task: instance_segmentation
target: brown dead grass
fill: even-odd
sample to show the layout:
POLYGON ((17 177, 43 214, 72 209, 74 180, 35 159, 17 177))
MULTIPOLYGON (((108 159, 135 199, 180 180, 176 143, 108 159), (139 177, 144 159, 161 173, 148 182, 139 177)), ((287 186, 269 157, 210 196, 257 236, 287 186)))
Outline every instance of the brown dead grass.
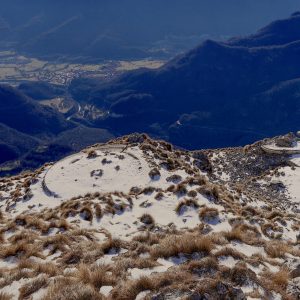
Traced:
POLYGON ((112 249, 119 250, 122 246, 122 244, 121 240, 112 238, 110 238, 102 244, 101 245, 101 249, 104 254, 106 254, 112 249))
POLYGON ((12 299, 12 295, 7 293, 3 292, 0 291, 0 300, 11 300, 12 299))
POLYGON ((201 220, 211 220, 218 217, 219 216, 219 212, 218 209, 210 207, 206 207, 206 206, 200 209, 199 216, 201 220))
POLYGON ((164 193, 162 192, 158 192, 155 196, 154 198, 157 200, 162 200, 164 197, 164 193))
POLYGON ((246 256, 242 253, 230 247, 225 247, 219 250, 215 253, 214 252, 214 256, 218 258, 224 256, 230 256, 234 258, 235 259, 239 260, 243 260, 246 256))
POLYGON ((135 257, 133 258, 124 258, 120 260, 117 261, 114 266, 113 272, 117 275, 122 274, 122 273, 127 271, 130 268, 136 268, 141 269, 148 268, 152 268, 160 265, 159 263, 150 258, 145 258, 135 257))
POLYGON ((45 263, 39 263, 35 265, 34 270, 37 275, 40 274, 46 274, 50 277, 52 277, 57 276, 60 272, 59 268, 53 263, 52 262, 49 262, 45 263))
POLYGON ((97 219, 98 219, 102 218, 103 214, 102 208, 101 208, 100 204, 96 203, 94 209, 95 207, 95 214, 97 219))
POLYGON ((95 150, 91 149, 89 151, 88 149, 87 156, 88 159, 96 158, 97 156, 97 154, 95 150))
POLYGON ((89 284, 98 290, 103 286, 108 285, 114 285, 116 279, 111 275, 107 273, 110 269, 108 266, 102 265, 90 267, 90 266, 84 264, 80 264, 78 267, 78 272, 77 270, 76 276, 79 280, 81 282, 85 284, 89 284))
POLYGON ((153 234, 149 232, 146 232, 139 235, 133 237, 133 241, 136 241, 143 244, 151 245, 158 244, 160 240, 159 236, 155 234, 153 234))
POLYGON ((200 260, 193 260, 186 264, 182 264, 181 268, 193 273, 200 274, 207 274, 207 273, 211 274, 217 271, 219 268, 218 260, 214 257, 206 257, 200 260))
POLYGON ((155 223, 155 221, 153 217, 149 214, 144 214, 139 218, 140 220, 140 221, 146 225, 154 225, 155 223))
POLYGON ((74 248, 65 253, 61 259, 61 263, 66 265, 77 264, 83 259, 84 255, 82 249, 78 248, 74 248))
POLYGON ((289 252, 290 248, 288 245, 283 242, 279 241, 266 241, 265 248, 266 253, 272 258, 284 258, 287 253, 289 252))
POLYGON ((41 249, 39 247, 29 244, 25 241, 24 240, 14 244, 0 246, 0 258, 4 259, 13 256, 20 258, 28 258, 32 256, 43 258, 42 254, 40 253, 41 249))
POLYGON ((180 183, 175 186, 175 190, 172 192, 174 193, 178 196, 182 196, 188 193, 188 191, 185 183, 180 183))
POLYGON ((242 231, 239 226, 232 228, 232 230, 230 231, 224 232, 224 236, 229 242, 234 240, 243 241, 244 237, 244 235, 242 231))
POLYGON ((41 300, 91 300, 89 299, 98 300, 102 300, 103 298, 99 292, 95 291, 95 289, 89 285, 85 285, 73 279, 69 278, 57 278, 49 287, 47 293, 41 300))
POLYGON ((153 258, 157 258, 162 257, 167 258, 173 256, 177 256, 179 253, 190 254, 197 252, 203 252, 207 254, 214 248, 213 244, 211 240, 208 236, 203 236, 188 234, 184 234, 186 235, 178 236, 174 235, 170 235, 164 238, 159 244, 152 248, 150 253, 153 258))
POLYGON ((194 190, 190 190, 187 194, 187 196, 191 197, 192 198, 198 197, 197 196, 197 191, 194 190))
POLYGON ((159 274, 155 274, 148 277, 144 276, 136 280, 129 280, 119 288, 115 288, 112 292, 111 297, 113 299, 124 300, 135 299, 138 294, 143 291, 148 290, 153 291, 157 291, 161 288, 165 288, 169 286, 175 286, 181 284, 185 285, 187 283, 193 280, 192 276, 190 273, 182 271, 175 271, 173 272, 167 272, 159 274))
POLYGON ((84 207, 80 210, 81 215, 84 220, 92 222, 93 220, 93 212, 91 208, 92 207, 86 206, 84 207))
POLYGON ((268 272, 261 274, 261 283, 264 288, 270 291, 274 291, 283 295, 284 295, 290 279, 289 271, 285 268, 281 268, 278 272, 274 273, 268 272))
POLYGON ((42 288, 48 285, 48 278, 45 276, 41 276, 41 277, 34 279, 31 281, 23 285, 19 290, 19 300, 25 299, 42 288))
POLYGON ((197 209, 199 208, 199 204, 198 204, 197 200, 193 199, 183 199, 185 200, 181 200, 177 205, 175 209, 175 210, 178 215, 181 214, 183 208, 186 207, 191 207, 197 209))
POLYGON ((162 176, 161 175, 160 172, 157 168, 153 168, 151 171, 150 169, 149 176, 152 180, 157 178, 158 177, 162 176))

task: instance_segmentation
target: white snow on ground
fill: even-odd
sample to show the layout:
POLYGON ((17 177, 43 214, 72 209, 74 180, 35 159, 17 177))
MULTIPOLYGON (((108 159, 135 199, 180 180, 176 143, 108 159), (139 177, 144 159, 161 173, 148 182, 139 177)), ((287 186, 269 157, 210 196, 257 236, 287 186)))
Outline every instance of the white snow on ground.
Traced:
MULTIPOLYGON (((138 147, 134 147, 127 151, 121 152, 124 148, 119 146, 106 147, 102 150, 97 150, 97 157, 93 158, 88 158, 86 153, 78 153, 60 161, 50 168, 45 177, 45 183, 49 190, 57 194, 58 198, 67 199, 88 193, 99 192, 112 192, 113 190, 128 193, 133 186, 141 187, 150 186, 164 188, 169 185, 164 179, 171 174, 163 171, 160 180, 151 180, 148 174, 151 169, 146 161, 142 151, 138 147), (103 175, 98 175, 100 171, 103 175)), ((180 172, 184 175, 186 173, 180 172)))
POLYGON ((132 186, 138 185, 143 186, 151 181, 148 175, 150 170, 142 156, 142 152, 136 148, 132 148, 127 152, 121 153, 122 148, 115 147, 109 152, 97 151, 97 158, 87 158, 87 153, 81 153, 69 157, 55 164, 48 172, 45 178, 45 182, 50 191, 55 192, 60 198, 67 199, 77 196, 86 194, 88 192, 109 192, 113 189, 117 191, 128 192, 132 186), (97 176, 97 170, 102 170, 103 176, 97 176), (117 158, 120 155, 124 155, 124 159, 117 158), (114 168, 120 166, 119 172, 114 168), (95 170, 95 176, 90 174, 95 170), (107 162, 103 162, 106 158, 107 162), (139 179, 137 183, 137 178, 139 179))
MULTIPOLYGON (((78 196, 83 196, 88 193, 103 192, 110 192, 115 191, 128 193, 133 186, 144 188, 148 186, 165 189, 171 184, 165 179, 171 175, 176 174, 181 176, 183 180, 189 175, 182 170, 178 170, 174 173, 161 168, 159 178, 151 179, 149 175, 151 168, 146 160, 142 151, 136 146, 122 152, 125 146, 110 146, 97 151, 97 157, 92 158, 88 158, 86 153, 82 152, 68 157, 56 163, 48 168, 38 176, 38 181, 31 186, 33 197, 29 200, 25 202, 19 202, 16 208, 12 213, 16 215, 28 210, 29 204, 34 212, 47 207, 52 208, 56 207, 66 200, 78 196), (98 171, 101 170, 101 176, 97 176, 98 171), (57 196, 49 194, 50 191, 57 196), (115 170, 118 165, 120 170, 115 170), (94 176, 90 176, 94 172, 94 176)), ((139 228, 143 224, 136 224, 137 219, 141 217, 144 213, 150 214, 154 217, 155 223, 161 226, 167 226, 173 223, 179 228, 193 228, 200 223, 197 210, 190 207, 185 208, 179 216, 175 211, 176 204, 183 198, 177 196, 172 193, 167 193, 162 200, 155 200, 153 192, 150 194, 141 194, 134 200, 134 206, 114 215, 106 214, 97 222, 91 223, 83 220, 78 216, 73 218, 69 217, 69 222, 80 223, 80 228, 96 229, 105 228, 109 230, 113 237, 128 239, 132 234, 139 233, 139 228)), ((217 231, 225 230, 229 230, 230 226, 226 220, 223 219, 213 224, 217 231)), ((207 205, 222 209, 222 206, 211 205, 208 199, 198 193, 197 200, 199 205, 207 205)))
MULTIPOLYGON (((168 172, 163 166, 159 168, 160 175, 153 179, 148 175, 151 170, 161 162, 155 157, 148 158, 138 146, 126 148, 122 144, 95 148, 97 156, 88 158, 88 151, 75 154, 47 167, 36 177, 37 181, 30 185, 32 196, 26 200, 22 199, 13 204, 6 214, 13 218, 25 212, 39 212, 46 208, 57 208, 65 201, 72 198, 98 192, 103 193, 124 192, 110 195, 114 203, 122 204, 129 200, 123 195, 129 193, 132 187, 146 188, 151 187, 158 189, 153 192, 136 194, 132 195, 132 205, 125 206, 124 210, 117 210, 115 214, 106 212, 99 219, 85 220, 83 213, 71 215, 66 217, 68 223, 75 227, 93 230, 93 235, 96 241, 106 241, 108 235, 128 241, 134 236, 144 231, 146 226, 141 220, 141 215, 148 214, 153 217, 157 231, 175 226, 177 230, 188 229, 194 229, 199 225, 206 225, 213 233, 230 232, 232 228, 230 221, 235 215, 218 202, 215 203, 192 186, 186 185, 187 191, 197 192, 195 196, 181 195, 165 190, 173 184, 166 179, 172 175, 179 175, 183 181, 190 176, 183 168, 168 172), (218 216, 208 219, 199 219, 199 213, 201 206, 218 209, 218 216), (179 212, 174 210, 180 201, 188 199, 195 199, 197 206, 183 206, 179 212), (159 189, 164 193, 161 199, 154 198, 159 189)), ((293 169, 289 166, 279 169, 279 173, 286 174, 269 179, 282 181, 295 205, 300 205, 300 155, 294 155, 290 160, 296 165, 293 169)), ((127 270, 128 278, 135 280, 143 276, 165 272, 171 268, 184 263, 191 258, 179 252, 178 256, 155 260, 159 265, 152 268, 141 268, 132 267, 127 270)), ((258 254, 267 256, 263 246, 251 246, 244 242, 232 241, 226 245, 243 254, 249 258, 258 254)), ((126 246, 118 250, 113 248, 107 253, 93 262, 96 265, 107 265, 111 266, 127 252, 126 246)), ((283 233, 284 239, 294 241, 298 238, 296 230, 292 230, 293 220, 287 220, 283 233)), ((35 258, 36 261, 55 263, 62 253, 58 250, 55 254, 50 254, 50 249, 46 248, 42 250, 46 259, 35 258)), ((14 299, 18 299, 18 289, 29 280, 21 280, 3 288, 4 292, 12 293, 14 299)), ((219 264, 232 268, 240 261, 230 256, 218 257, 219 264)), ((0 268, 12 268, 16 263, 16 256, 0 260, 0 268)), ((262 272, 265 267, 273 272, 277 272, 280 268, 266 264, 256 267, 248 265, 256 273, 262 272)), ((113 288, 110 284, 101 287, 100 291, 104 296, 108 297, 113 288)), ((10 201, 10 190, 2 192, 1 206, 5 201, 10 201)), ((262 200, 255 200, 251 205, 261 209, 266 203, 262 200)), ((60 230, 51 228, 44 236, 54 236, 59 234, 60 230)), ((218 177, 226 182, 230 180, 229 175, 224 171, 218 177)), ((99 199, 90 198, 91 203, 100 203, 103 211, 106 205, 99 199)), ((33 294, 33 299, 39 299, 45 293, 45 289, 33 294)), ((7 230, 3 235, 6 240, 13 235, 14 231, 7 230)), ((143 291, 135 299, 143 299, 149 291, 143 291)), ((71 274, 77 268, 65 268, 65 274, 71 274)), ((144 252, 140 257, 149 258, 149 252, 144 252)), ((224 246, 219 246, 213 252, 220 250, 224 246)), ((214 158, 223 159, 223 154, 214 158)), ((14 182, 11 191, 18 182, 14 182)), ((84 202, 84 197, 79 200, 84 202)), ((242 200, 243 195, 237 202, 242 200)))
POLYGON ((274 177, 274 180, 279 180, 283 182, 283 183, 286 187, 291 200, 300 206, 300 153, 299 155, 295 155, 291 158, 291 162, 295 164, 296 165, 294 169, 290 167, 286 167, 282 168, 279 169, 279 172, 284 172, 285 175, 278 178, 279 177, 274 177))
POLYGON ((295 171, 290 168, 285 168, 285 179, 281 178, 286 185, 287 187, 292 200, 300 204, 300 155, 296 155, 291 161, 295 163, 298 167, 296 167, 295 171))
POLYGON ((266 149, 273 150, 280 150, 288 152, 293 151, 300 151, 300 141, 297 141, 295 145, 293 146, 295 147, 280 147, 275 145, 275 143, 267 145, 264 145, 265 150, 266 149))

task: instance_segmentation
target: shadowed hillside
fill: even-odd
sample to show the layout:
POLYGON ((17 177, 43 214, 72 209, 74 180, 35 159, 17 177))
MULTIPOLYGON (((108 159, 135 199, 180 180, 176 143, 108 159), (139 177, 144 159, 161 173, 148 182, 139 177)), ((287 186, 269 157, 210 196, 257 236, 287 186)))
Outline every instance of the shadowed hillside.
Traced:
MULTIPOLYGON (((179 56, 157 70, 140 70, 128 73, 112 82, 96 85, 92 80, 89 90, 87 80, 82 81, 82 86, 90 102, 108 111, 108 115, 95 123, 99 126, 106 126, 118 132, 127 133, 134 131, 145 131, 154 135, 168 138, 177 145, 190 148, 201 147, 218 147, 244 144, 263 137, 297 129, 300 112, 298 81, 300 77, 300 42, 298 30, 300 22, 300 15, 296 13, 288 19, 275 22, 251 36, 237 39, 224 43, 208 40, 188 53, 179 56)), ((75 98, 80 95, 80 80, 70 89, 75 98)))

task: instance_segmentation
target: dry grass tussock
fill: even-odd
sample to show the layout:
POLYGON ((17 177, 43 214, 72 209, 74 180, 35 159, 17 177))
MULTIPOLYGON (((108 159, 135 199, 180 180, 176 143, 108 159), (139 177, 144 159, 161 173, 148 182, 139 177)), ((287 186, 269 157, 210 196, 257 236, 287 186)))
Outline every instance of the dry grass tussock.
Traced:
POLYGON ((80 211, 80 213, 82 217, 84 220, 92 222, 93 220, 93 212, 91 208, 92 207, 86 206, 84 206, 80 211))
POLYGON ((3 259, 13 256, 20 258, 28 258, 32 256, 38 257, 43 259, 44 258, 42 254, 41 253, 41 248, 36 245, 33 245, 29 244, 25 241, 21 241, 15 244, 5 245, 0 246, 0 258, 3 259))
POLYGON ((12 300, 12 295, 11 294, 5 293, 0 291, 0 300, 12 300))
POLYGON ((230 247, 225 247, 221 249, 214 253, 214 256, 218 258, 221 257, 231 256, 232 257, 235 259, 239 260, 243 260, 246 256, 242 253, 230 247))
POLYGON ((216 272, 219 268, 218 260, 214 257, 206 257, 200 260, 193 260, 189 262, 186 264, 181 265, 181 269, 183 269, 190 272, 198 274, 211 274, 216 272))
POLYGON ((37 276, 41 274, 45 274, 50 277, 52 277, 56 276, 61 273, 61 269, 55 264, 52 262, 40 263, 35 261, 31 259, 22 259, 18 262, 17 267, 18 270, 28 269, 32 270, 35 275, 37 276))
POLYGON ((87 300, 91 299, 96 300, 102 300, 103 298, 100 293, 95 290, 92 286, 83 284, 74 279, 68 278, 58 278, 53 281, 49 287, 45 296, 40 300, 87 300))
POLYGON ((160 177, 161 176, 160 172, 157 168, 153 168, 151 171, 150 169, 149 176, 152 180, 160 177))
POLYGON ((37 278, 36 278, 25 284, 19 289, 19 298, 20 300, 25 299, 29 298, 28 297, 42 288, 47 286, 48 284, 48 278, 45 276, 41 276, 37 278))
POLYGON ((87 156, 88 159, 96 158, 97 156, 97 152, 95 150, 91 149, 89 151, 88 149, 87 156))
POLYGON ((94 206, 96 218, 99 219, 103 217, 103 212, 101 207, 100 204, 96 203, 98 204, 94 204, 96 205, 94 206))
POLYGON ((164 193, 162 192, 158 192, 155 196, 154 198, 157 200, 162 200, 164 197, 164 193))
POLYGON ((207 198, 211 201, 213 201, 217 203, 221 200, 221 193, 220 189, 217 185, 211 184, 206 184, 202 186, 200 186, 197 190, 198 192, 207 198))
POLYGON ((116 281, 116 278, 111 275, 110 276, 107 272, 111 269, 107 266, 103 265, 95 266, 91 266, 93 267, 84 264, 80 264, 77 269, 76 275, 75 275, 81 283, 88 284, 99 290, 102 286, 109 285, 114 285, 116 281))
POLYGON ((202 236, 190 234, 186 234, 179 236, 173 235, 169 235, 162 239, 160 243, 151 249, 150 253, 153 258, 157 258, 162 257, 166 258, 179 255, 179 253, 190 254, 197 252, 203 252, 207 254, 210 253, 214 246, 209 236, 202 236))
POLYGON ((143 276, 136 280, 130 280, 128 281, 120 287, 114 289, 111 295, 112 299, 127 300, 131 299, 135 299, 140 292, 148 290, 153 291, 157 291, 161 288, 165 288, 169 286, 174 286, 183 285, 193 281, 193 277, 190 273, 182 271, 175 271, 173 272, 167 272, 159 274, 152 275, 148 277, 143 276))
POLYGON ((55 264, 51 262, 46 262, 48 263, 37 263, 34 268, 34 270, 37 275, 40 274, 45 274, 49 276, 49 277, 53 277, 58 275, 59 273, 60 275, 60 270, 58 266, 55 264))
POLYGON ((140 221, 146 225, 154 225, 155 223, 155 221, 153 217, 149 214, 144 214, 140 217, 140 221))
POLYGON ((152 268, 160 265, 160 264, 150 258, 145 258, 136 257, 132 258, 124 258, 116 262, 113 268, 113 274, 115 274, 118 276, 124 272, 125 272, 130 268, 136 268, 141 269, 148 268, 152 268))
POLYGON ((260 280, 261 284, 265 289, 270 291, 274 291, 283 295, 284 295, 290 279, 290 275, 288 270, 284 268, 281 268, 278 272, 274 273, 268 272, 264 272, 261 276, 260 280))
POLYGON ((193 199, 183 199, 185 200, 181 200, 177 205, 175 209, 175 210, 177 214, 181 214, 183 209, 186 207, 191 207, 197 209, 199 208, 199 204, 198 204, 197 200, 193 199))
POLYGON ((260 238, 260 233, 256 227, 244 224, 239 224, 235 226, 234 225, 231 231, 225 232, 224 231, 224 236, 229 242, 234 240, 241 241, 247 244, 252 245, 259 245, 263 244, 263 243, 260 238))
POLYGON ((174 191, 172 192, 178 196, 182 196, 188 193, 188 191, 185 183, 180 183, 176 185, 174 191))
POLYGON ((133 237, 133 241, 136 241, 143 244, 151 245, 158 244, 160 240, 160 237, 156 234, 151 233, 147 231, 147 232, 141 234, 133 237))
POLYGON ((285 243, 281 241, 267 241, 264 248, 265 248, 266 253, 272 258, 284 258, 286 254, 290 252, 291 248, 290 246, 285 243))
POLYGON ((104 254, 106 254, 111 250, 113 249, 117 251, 121 248, 123 243, 122 242, 121 240, 112 238, 110 238, 107 240, 102 244, 101 245, 101 250, 102 250, 104 254))
POLYGON ((201 220, 206 220, 208 221, 217 218, 219 216, 219 212, 218 209, 210 207, 206 207, 206 206, 200 209, 199 216, 201 220))

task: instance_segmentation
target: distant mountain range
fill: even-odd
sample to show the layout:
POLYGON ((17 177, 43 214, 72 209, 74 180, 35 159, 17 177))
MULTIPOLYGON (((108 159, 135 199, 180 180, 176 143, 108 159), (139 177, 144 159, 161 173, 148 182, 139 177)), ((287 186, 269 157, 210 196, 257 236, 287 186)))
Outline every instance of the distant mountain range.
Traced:
POLYGON ((274 22, 261 30, 256 34, 245 37, 231 39, 227 42, 206 41, 196 48, 175 58, 158 70, 140 70, 127 73, 112 82, 95 84, 94 80, 90 81, 90 87, 87 79, 75 81, 69 88, 75 99, 84 93, 89 102, 108 112, 106 116, 96 120, 95 125, 108 128, 114 133, 123 134, 135 131, 144 131, 156 136, 166 138, 180 146, 190 148, 204 148, 240 145, 265 137, 299 129, 300 107, 300 13, 295 13, 290 18, 274 22))
POLYGON ((235 0, 220 1, 216 0, 151 0, 130 0, 126 1, 118 0, 104 1, 92 0, 25 0, 2 0, 0 15, 0 48, 17 51, 24 54, 49 60, 54 59, 85 62, 107 59, 135 59, 151 57, 169 58, 196 45, 207 36, 220 39, 224 37, 247 33, 255 30, 262 24, 292 11, 300 6, 295 0, 264 0, 257 1, 249 0, 243 0, 243 5, 237 5, 235 0))
POLYGON ((155 70, 144 69, 128 72, 110 82, 99 79, 81 78, 74 80, 67 88, 38 82, 21 84, 18 88, 0 86, 0 175, 18 172, 23 169, 34 168, 48 161, 52 161, 97 142, 104 142, 113 137, 133 132, 146 132, 153 137, 165 139, 180 147, 189 149, 204 148, 216 148, 245 145, 265 137, 279 135, 286 132, 299 130, 300 106, 300 13, 295 13, 290 18, 274 22, 253 35, 231 39, 226 42, 207 40, 192 50, 176 57, 160 68, 155 70), (75 104, 71 114, 64 114, 52 107, 42 105, 43 100, 66 97, 75 104))

